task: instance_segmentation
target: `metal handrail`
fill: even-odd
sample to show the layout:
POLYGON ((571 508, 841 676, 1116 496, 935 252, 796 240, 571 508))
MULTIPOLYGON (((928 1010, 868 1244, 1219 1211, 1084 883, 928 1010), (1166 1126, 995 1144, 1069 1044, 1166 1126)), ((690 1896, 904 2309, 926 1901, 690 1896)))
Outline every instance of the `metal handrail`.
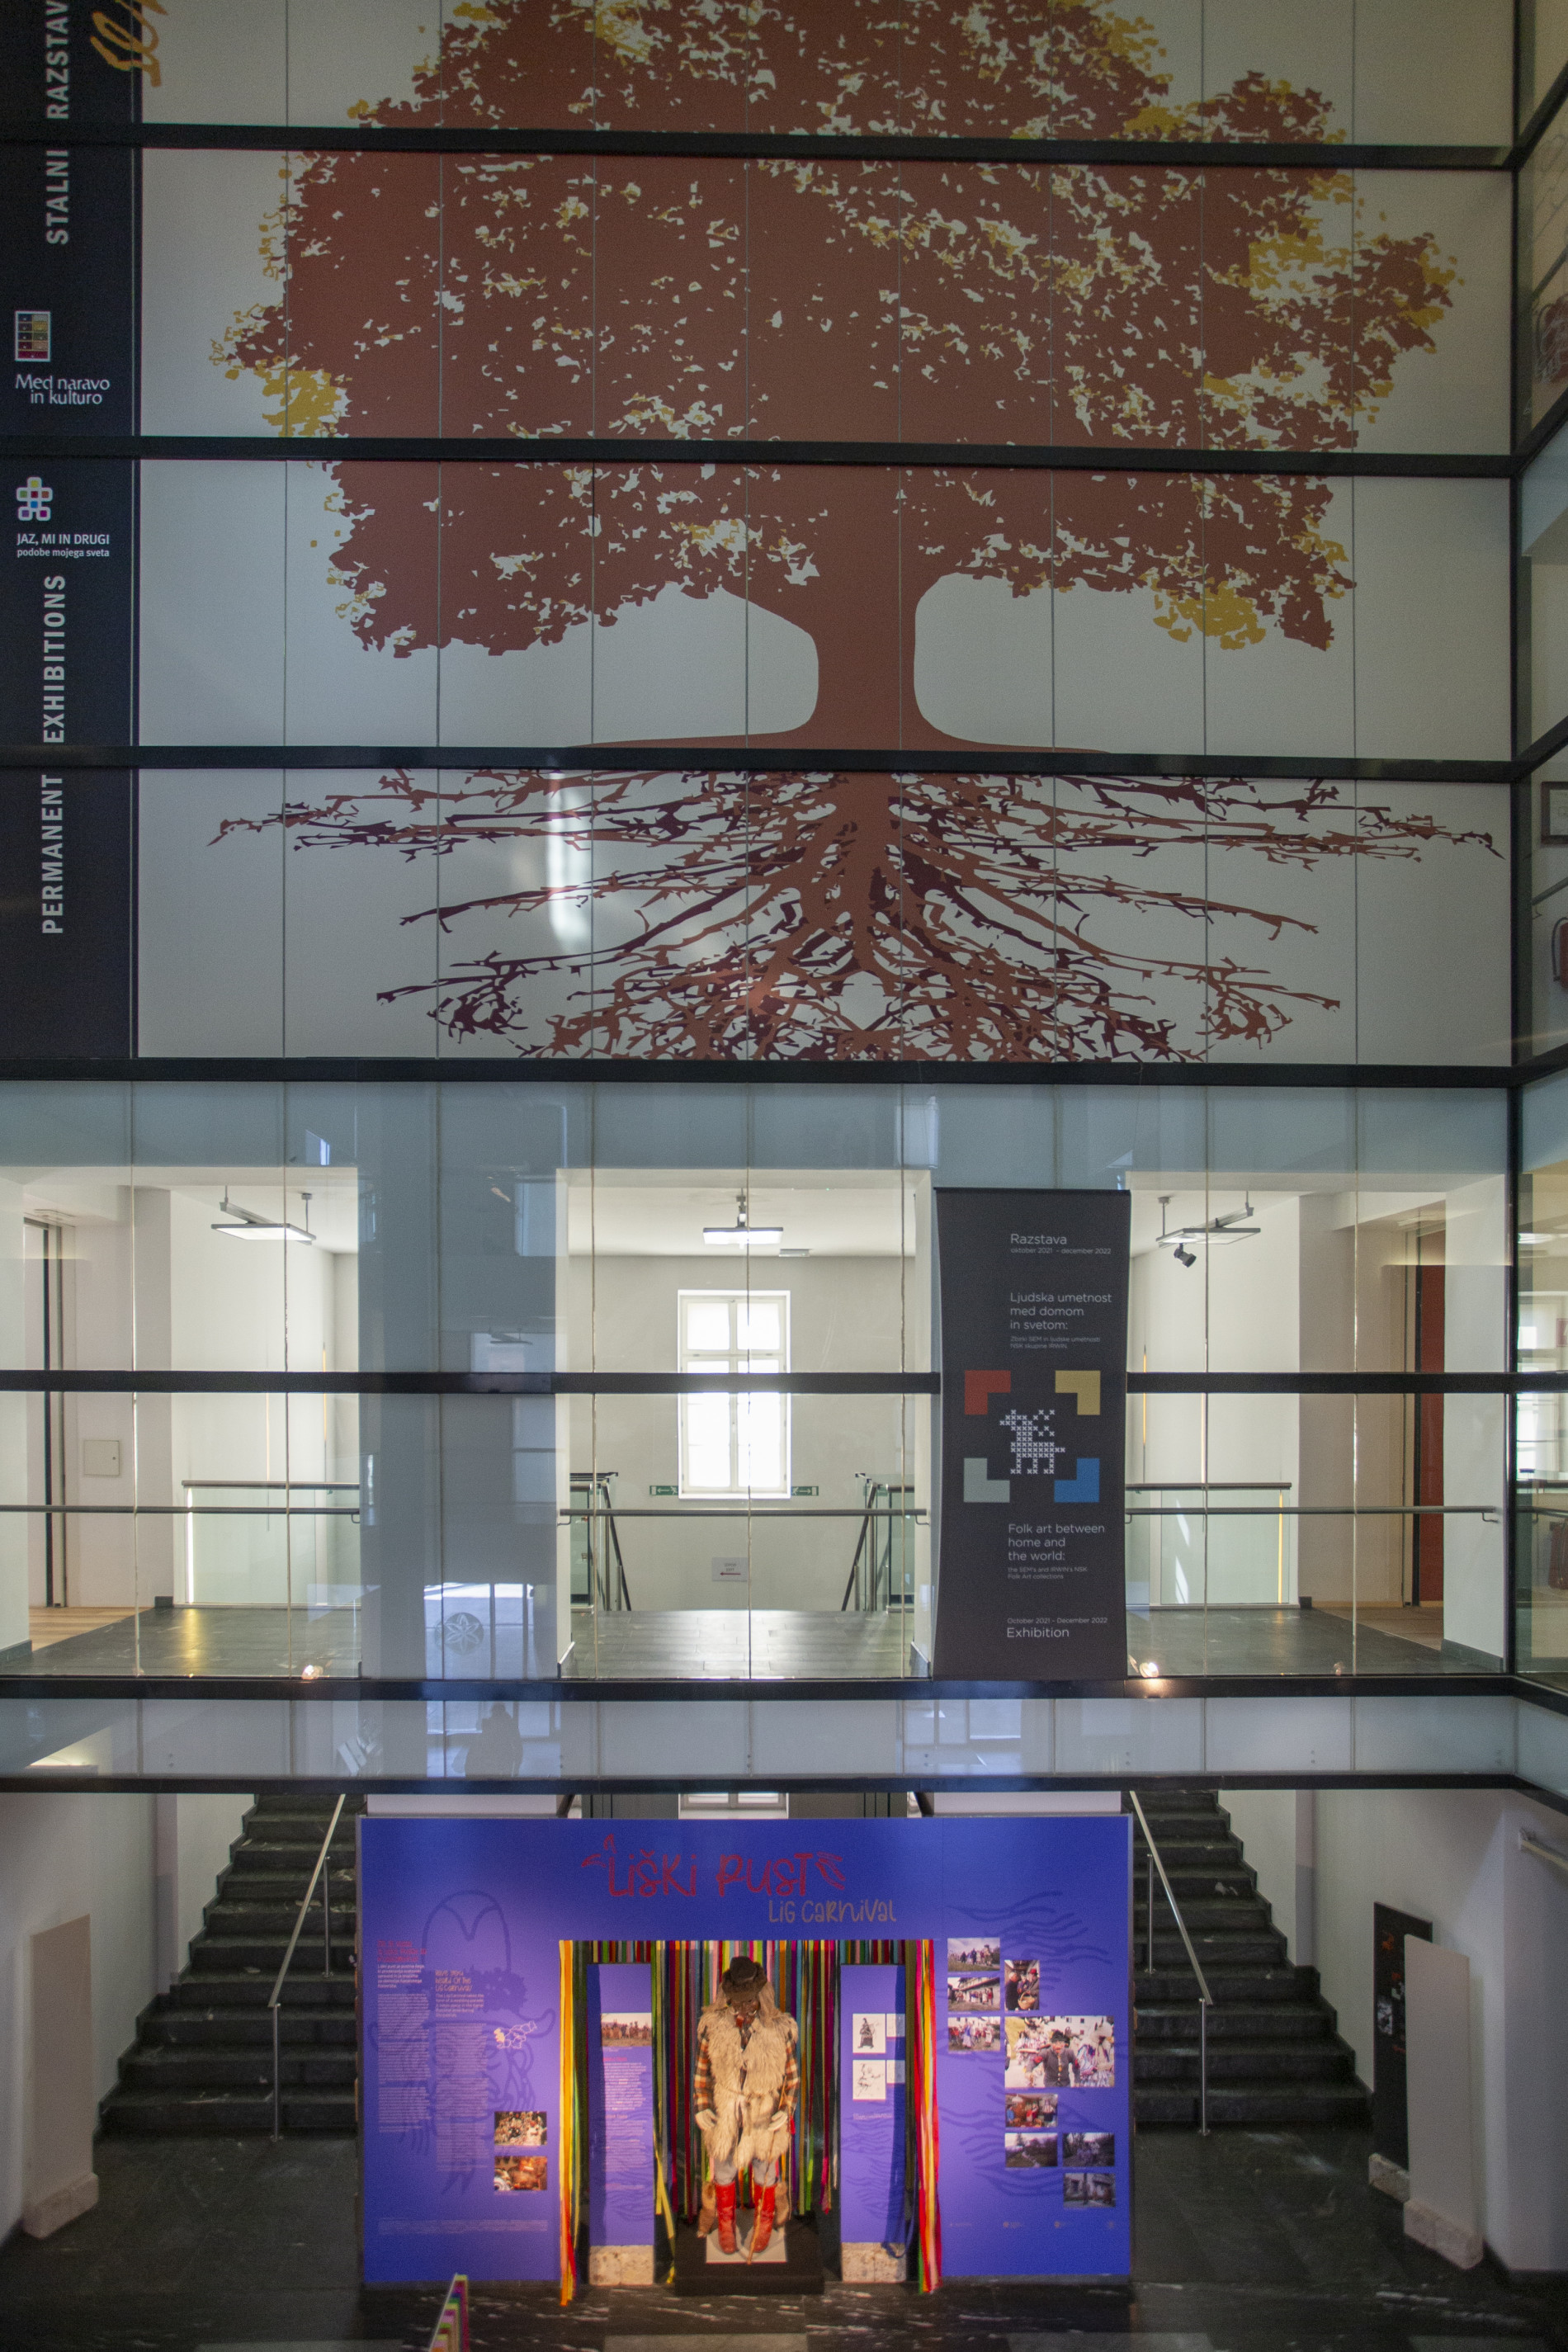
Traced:
POLYGON ((272 2098, 273 2111, 272 2137, 275 2141, 280 2137, 280 2049, 279 2008, 281 1990, 296 1949, 318 1879, 325 1873, 322 1895, 323 1933, 323 1977, 331 1977, 330 1847, 343 1809, 345 1797, 339 1795, 306 1890, 300 1906, 293 1930, 271 1990, 268 2007, 271 2013, 273 2062, 272 2098))
POLYGON ((1568 1877, 1568 1855, 1535 1837, 1528 1831, 1521 1831, 1519 1837, 1519 1851, 1529 1853, 1544 1862, 1564 1875, 1568 1877))
POLYGON ((1206 2018, 1214 2000, 1135 1790, 1128 1789, 1129 1798, 1144 1836, 1147 1860, 1146 1916, 1146 1956, 1149 1973, 1152 1973, 1154 1948, 1153 1909, 1153 1874, 1157 1870, 1199 1988, 1200 2064, 1199 2136, 1209 2136, 1207 2114, 1206 2018))

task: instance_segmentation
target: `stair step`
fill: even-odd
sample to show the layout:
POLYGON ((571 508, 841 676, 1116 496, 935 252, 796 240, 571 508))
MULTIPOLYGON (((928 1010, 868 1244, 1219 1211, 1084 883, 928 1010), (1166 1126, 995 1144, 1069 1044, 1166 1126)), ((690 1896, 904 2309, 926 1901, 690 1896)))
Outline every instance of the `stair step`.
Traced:
MULTIPOLYGON (((1208 2109, 1209 2123, 1260 2126, 1364 2123, 1370 2114, 1370 2096, 1360 2084, 1283 2084, 1261 2083, 1254 2084, 1230 2084, 1210 2093, 1208 2109)), ((1132 2101, 1138 2125, 1169 2124, 1190 2127, 1198 2122, 1199 2103, 1196 2090, 1163 2085, 1151 2089, 1136 2088, 1132 2101)))
MULTIPOLYGON (((174 2007, 204 2012, 266 2011, 276 1967, 269 1975, 223 1972, 186 1973, 160 2000, 174 2007)), ((313 1970, 298 1957, 281 1990, 280 2006, 286 2013, 321 2006, 353 2016, 356 1994, 351 1968, 326 1977, 321 1973, 319 1963, 313 1970)))
MULTIPOLYGON (((1267 1966, 1236 1968, 1218 1962, 1205 1966, 1205 1974, 1216 2006, 1282 2002, 1295 2004, 1315 1998, 1317 1988, 1313 1972, 1300 1970, 1276 1955, 1267 1966)), ((1141 1950, 1135 1978, 1136 2004, 1196 2004, 1197 1980, 1179 1948, 1169 1963, 1150 1972, 1142 1967, 1141 1950)), ((1161 1939, 1155 1938, 1158 1958, 1161 1939)))
MULTIPOLYGON (((1270 2044, 1210 2042, 1207 2053, 1209 2084, 1268 2081, 1279 2084, 1328 2080, 1352 2080, 1350 2053, 1334 2041, 1317 2044, 1307 2042, 1270 2044)), ((1173 2043, 1136 2049, 1136 2081, 1142 2086, 1168 2081, 1197 2080, 1200 2060, 1199 2044, 1194 2041, 1187 2044, 1173 2043)))
MULTIPOLYGON (((1207 2032, 1211 2048, 1218 2040, 1312 2041, 1332 2036, 1327 2010, 1320 2005, 1215 2003, 1210 2010, 1207 2032)), ((1139 2049, 1166 2042, 1189 2042, 1195 2032, 1195 2004, 1154 2004, 1140 2000, 1136 2007, 1136 2034, 1139 2049)))
MULTIPOLYGON (((167 2091, 180 2096, 205 2088, 271 2088, 271 2048, 237 2050, 161 2046, 151 2049, 138 2048, 125 2063, 121 2080, 129 2089, 167 2091)), ((283 2084, 322 2088, 353 2088, 357 2060, 352 2046, 347 2052, 285 2045, 280 2053, 283 2084)))
MULTIPOLYGON (((144 2047, 226 2049, 232 2051, 257 2048, 271 2053, 272 2032, 270 2010, 205 2010, 173 2008, 144 2013, 138 2025, 139 2042, 144 2047)), ((353 2051, 356 2043, 356 2022, 353 2008, 279 2007, 279 2042, 286 2050, 313 2045, 353 2051)))
MULTIPOLYGON (((266 2091, 198 2091, 184 2095, 145 2091, 112 2092, 103 2107, 102 2128, 111 2136, 235 2135, 272 2129, 272 2101, 269 2088, 266 2091)), ((353 2134, 358 2126, 353 2092, 284 2087, 280 2120, 286 2132, 353 2134)))
MULTIPOLYGON (((267 1936, 278 1933, 286 1943, 300 1916, 300 1900, 257 1901, 227 1895, 207 1906, 208 1934, 216 1927, 226 1935, 267 1936)), ((321 1948, 322 1912, 318 1895, 305 1913, 300 1937, 302 1947, 312 1942, 319 1952, 321 1948)), ((352 1940, 353 1922, 346 1906, 341 1909, 334 1900, 330 1912, 334 1947, 343 1937, 352 1940)))
MULTIPOLYGON (((237 1850, 223 1877, 222 1891, 294 1887, 296 1903, 310 1882, 313 1858, 308 1864, 302 1855, 297 1863, 286 1860, 286 1850, 266 1848, 237 1850)), ((353 1892, 357 1886, 357 1876, 352 1864, 342 1864, 333 1856, 331 1864, 331 1882, 334 1902, 341 1886, 353 1892)))
MULTIPOLYGON (((235 1934, 204 1933, 191 1946, 190 1959, 193 1971, 205 1975, 242 1971, 270 1972, 273 1976, 282 1962, 292 1922, 286 1930, 275 1933, 235 1934)), ((334 1932, 331 1940, 333 1973, 352 1974, 354 1945, 352 1934, 342 1936, 334 1932)), ((321 1977, 321 1939, 316 1937, 314 1955, 303 1937, 293 1967, 321 1977)))
MULTIPOLYGON (((1262 1969, 1279 1968, 1285 1960, 1284 1938, 1275 1930, 1223 1932, 1212 1929, 1192 1934, 1193 1946, 1214 1990, 1213 1971, 1251 1965, 1262 1969)), ((1154 1941, 1155 1974, 1180 1971, 1188 1984, 1194 1982, 1184 1943, 1177 1935, 1163 1936, 1157 1930, 1154 1941)), ((1134 1952, 1140 1979, 1152 1973, 1143 1966, 1144 1954, 1141 1941, 1134 1952)))
MULTIPOLYGON (((1271 1911, 1267 1904, 1248 1890, 1224 1897, 1181 1898, 1182 1918, 1196 1941, 1200 1930, 1274 1932, 1271 1911)), ((1157 1895, 1154 1911, 1154 1929, 1157 1942, 1164 1936, 1174 1936, 1180 1941, 1180 1931, 1167 1904, 1157 1895)), ((1141 1901, 1134 1907, 1135 1944, 1146 1935, 1147 1910, 1141 1901)))
MULTIPOLYGON (((319 1793, 271 1790, 259 1797, 252 1810, 253 1815, 269 1818, 301 1816, 319 1818, 323 1828, 331 1817, 337 1801, 335 1797, 324 1797, 319 1793)), ((348 1821, 363 1812, 365 1804, 364 1795, 345 1794, 342 1818, 348 1821)))

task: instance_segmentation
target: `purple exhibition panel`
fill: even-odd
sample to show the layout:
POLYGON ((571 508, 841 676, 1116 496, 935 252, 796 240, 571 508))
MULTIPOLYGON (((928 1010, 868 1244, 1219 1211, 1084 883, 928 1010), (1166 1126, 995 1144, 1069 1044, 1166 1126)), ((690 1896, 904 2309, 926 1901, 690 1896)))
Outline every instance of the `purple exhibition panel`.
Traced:
POLYGON ((1131 2268, 1130 1817, 1120 1815, 992 1822, 953 1822, 943 1872, 944 1940, 938 1948, 940 2177, 944 2276, 1127 2274, 1131 2268))
POLYGON ((1131 1829, 1124 1816, 972 1821, 625 1823, 370 1816, 360 1824, 363 2264, 368 2282, 550 2280, 557 2275, 559 2210, 559 1990, 561 1943, 598 1938, 774 1940, 931 1939, 937 1948, 942 2212, 947 2275, 1126 2275, 1130 2255, 1128 2099, 1131 1829))
POLYGON ((652 2012, 651 1969, 645 1963, 592 1965, 588 1971, 589 2234, 594 2246, 652 2245, 655 2218, 652 2012))
POLYGON ((840 2233, 845 2244, 904 2244, 907 2233, 904 2214, 906 2054, 903 1969, 889 1965, 846 1965, 840 1971, 839 2166, 840 2233))

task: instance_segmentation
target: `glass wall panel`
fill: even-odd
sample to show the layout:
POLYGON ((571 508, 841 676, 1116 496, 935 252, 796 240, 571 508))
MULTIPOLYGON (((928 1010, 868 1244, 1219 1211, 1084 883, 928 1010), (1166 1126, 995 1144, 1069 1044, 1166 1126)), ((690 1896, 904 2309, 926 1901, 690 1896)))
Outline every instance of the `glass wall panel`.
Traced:
POLYGON ((1522 434, 1540 422, 1568 386, 1568 111, 1559 109, 1518 176, 1518 327, 1520 343, 1518 432, 1522 434))
POLYGON ((1503 1398, 1363 1396, 1146 1397, 1131 1399, 1127 1593, 1131 1670, 1155 1674, 1413 1675, 1501 1672, 1508 1654, 1504 1504, 1503 1398))
MULTIPOLYGON (((1128 1568, 1131 1654, 1200 1655, 1212 1672, 1326 1670, 1309 1608, 1452 1664, 1503 1656, 1493 1513, 1501 1459, 1501 1398, 1312 1393, 1314 1375, 1503 1374, 1508 1263, 1503 1096, 1491 1090, 1119 1087, 563 1084, 145 1085, 92 1111, 81 1088, 18 1088, 7 1184, 11 1369, 124 1373, 125 1391, 12 1392, 1 1415, 14 1649, 34 1608, 50 1673, 119 1654, 261 1674, 316 1665, 377 1675, 894 1675, 925 1669, 932 1624, 936 1190, 949 1184, 1121 1189, 1131 1194, 1128 1568), (54 1620, 49 1609, 118 1611, 119 1633, 54 1620), (1205 1394, 1205 1379, 1289 1382, 1307 1390, 1205 1394), (272 1375, 340 1381, 345 1391, 268 1391, 272 1375), (359 1375, 396 1377, 398 1392, 353 1392, 359 1375), (454 1374, 493 1393, 420 1392, 454 1374)), ((1551 1164, 1568 1159, 1549 1087, 1531 1095, 1526 1130, 1538 1163, 1526 1239, 1527 1362, 1551 1262, 1551 1164)))
POLYGON ((1518 1670, 1562 1681, 1568 1674, 1568 1523, 1563 1515, 1568 1483, 1568 1395, 1544 1383, 1568 1376, 1568 1076, 1557 1076, 1524 1088, 1521 1100, 1521 1171, 1519 1187, 1517 1367, 1523 1381, 1541 1380, 1542 1389, 1522 1392, 1517 1400, 1516 1452, 1515 1633, 1518 1670))
MULTIPOLYGON (((1518 1398, 1516 1439, 1518 1475, 1516 1499, 1515 1637, 1517 1671, 1568 1689, 1568 1396, 1558 1390, 1523 1393, 1518 1398)), ((1566 1323, 1556 1310, 1568 1297, 1568 1265, 1542 1265, 1548 1282, 1532 1297, 1533 1322, 1521 1327, 1534 1340, 1527 1357, 1521 1345, 1521 1370, 1568 1370, 1563 1344, 1566 1323), (1554 1292, 1547 1286, 1554 1274, 1563 1287, 1554 1292)), ((1560 1254, 1568 1258, 1568 1242, 1560 1254)))
POLYGON ((1523 804, 1518 813, 1516 876, 1519 1051, 1523 1055, 1543 1054, 1568 1040, 1568 754, 1548 760, 1516 788, 1523 804))
POLYGON ((1521 130, 1551 89, 1559 74, 1568 63, 1568 6, 1563 0, 1524 0, 1519 17, 1519 122, 1521 130))
POLYGON ((1519 727, 1522 740, 1533 743, 1568 712, 1568 433, 1556 434, 1522 475, 1520 491, 1520 583, 1521 659, 1519 727))

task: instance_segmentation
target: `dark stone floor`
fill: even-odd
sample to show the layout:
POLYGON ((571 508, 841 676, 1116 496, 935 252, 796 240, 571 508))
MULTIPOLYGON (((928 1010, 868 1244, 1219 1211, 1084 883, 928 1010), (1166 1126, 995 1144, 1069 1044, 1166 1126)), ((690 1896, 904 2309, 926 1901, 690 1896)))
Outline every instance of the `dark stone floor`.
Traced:
MULTIPOLYGON (((568 1679, 888 1679, 911 1672, 904 1612, 710 1610, 595 1612, 573 1610, 574 1646, 563 1671, 568 1679)), ((83 1673, 298 1677, 307 1664, 324 1675, 357 1676, 361 1667, 358 1612, 233 1606, 151 1611, 61 1641, 8 1664, 8 1670, 58 1683, 83 1673)), ((1431 1678, 1488 1671, 1500 1663, 1447 1644, 1443 1650, 1322 1610, 1214 1607, 1128 1615, 1130 1654, 1172 1675, 1327 1676, 1339 1673, 1431 1678)), ((496 1625, 493 1651, 487 1611, 453 1604, 445 1622, 428 1629, 425 1672, 455 1682, 500 1676, 552 1679, 555 1662, 531 1646, 521 1623, 496 1625)))
MULTIPOLYGON (((1151 2352, 1452 2352, 1506 2343, 1517 2352, 1568 2352, 1568 2281, 1511 2287, 1490 2264, 1463 2275, 1402 2237, 1398 2208, 1366 2187, 1367 2136, 1357 2130, 1140 2134, 1136 2146, 1135 2276, 1131 2289, 957 2281, 928 2299, 899 2287, 847 2287, 831 2279, 823 2297, 728 2304, 721 2297, 677 2300, 664 2289, 587 2290, 564 2312, 552 2289, 474 2291, 473 2352, 633 2352, 649 2337, 721 2352, 726 2339, 745 2336, 762 2352, 1068 2352, 1070 2346, 1151 2352)), ((375 2346, 424 2352, 440 2299, 435 2293, 357 2293, 356 2147, 342 2138, 281 2143, 259 2139, 100 2142, 99 2208, 42 2243, 14 2236, 0 2251, 0 2343, 34 2352, 202 2352, 207 2347, 375 2346)))

